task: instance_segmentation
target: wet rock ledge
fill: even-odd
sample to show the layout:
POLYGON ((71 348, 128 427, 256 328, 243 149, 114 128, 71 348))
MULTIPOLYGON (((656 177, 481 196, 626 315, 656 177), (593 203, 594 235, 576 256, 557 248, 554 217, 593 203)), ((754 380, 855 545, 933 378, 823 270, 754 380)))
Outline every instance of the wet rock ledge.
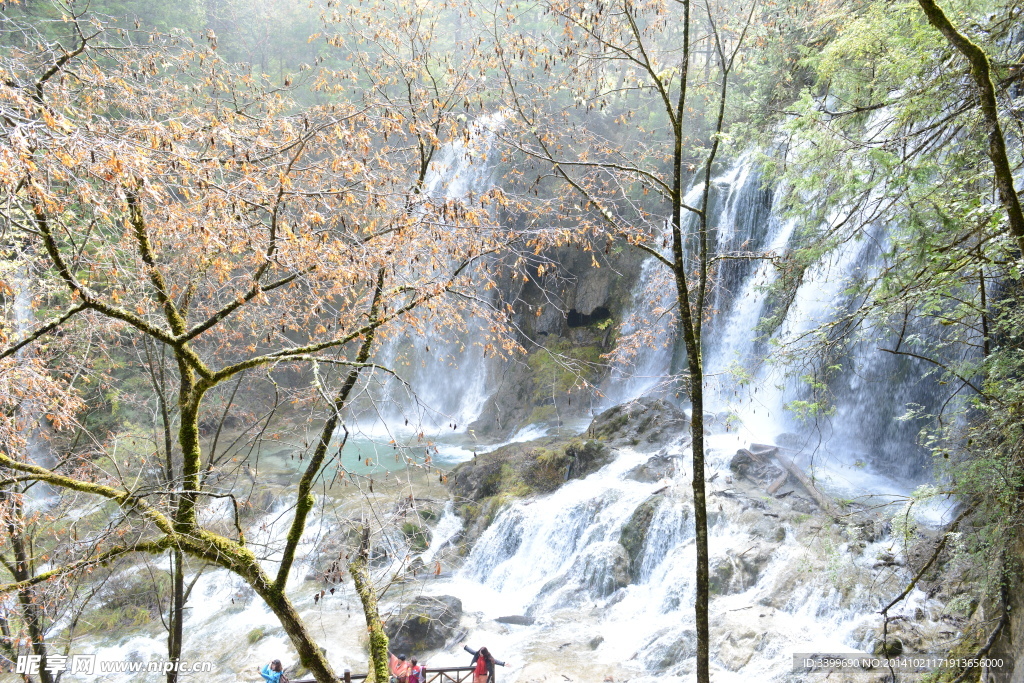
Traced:
MULTIPOLYGON (((448 486, 466 526, 462 539, 463 548, 466 552, 491 522, 500 508, 512 499, 552 492, 567 481, 585 477, 612 461, 614 448, 630 448, 643 452, 655 451, 666 444, 688 439, 689 422, 682 412, 664 400, 644 398, 632 403, 614 407, 598 415, 581 435, 575 438, 547 437, 527 442, 510 444, 477 456, 455 468, 448 476, 448 486)), ((675 462, 666 457, 656 458, 633 474, 637 480, 655 481, 674 472, 675 462)))

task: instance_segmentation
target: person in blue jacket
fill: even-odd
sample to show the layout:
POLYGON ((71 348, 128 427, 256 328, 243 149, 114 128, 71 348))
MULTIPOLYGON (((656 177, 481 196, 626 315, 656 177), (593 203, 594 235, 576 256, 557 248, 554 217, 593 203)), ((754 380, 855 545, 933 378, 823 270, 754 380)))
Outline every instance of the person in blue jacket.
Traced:
POLYGON ((265 665, 260 671, 260 673, 267 683, 289 683, 283 673, 283 667, 280 660, 276 659, 265 665))

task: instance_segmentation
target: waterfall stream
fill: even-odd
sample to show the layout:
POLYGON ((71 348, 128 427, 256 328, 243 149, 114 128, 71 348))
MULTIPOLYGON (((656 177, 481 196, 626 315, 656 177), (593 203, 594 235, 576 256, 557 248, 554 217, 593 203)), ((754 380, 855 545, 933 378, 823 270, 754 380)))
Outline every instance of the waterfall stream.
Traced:
MULTIPOLYGON (((467 331, 454 333, 438 323, 424 335, 425 340, 407 336, 395 337, 386 342, 381 354, 386 365, 396 367, 407 386, 397 386, 392 382, 385 385, 384 415, 373 415, 364 427, 371 433, 393 428, 407 419, 413 431, 452 432, 452 425, 465 427, 478 417, 489 394, 487 383, 488 367, 481 344, 475 343, 483 336, 481 320, 471 317, 466 323, 467 331)), ((425 194, 433 201, 460 199, 486 192, 494 186, 493 172, 496 165, 495 139, 506 119, 501 112, 474 120, 465 140, 458 140, 445 145, 431 164, 424 182, 425 194)), ((485 299, 489 296, 481 287, 480 296, 485 299)))
MULTIPOLYGON (((832 418, 804 424, 787 412, 785 404, 806 394, 798 369, 778 362, 780 346, 799 350, 812 332, 849 310, 848 287, 880 268, 881 231, 848 241, 809 267, 783 319, 769 338, 757 328, 769 308, 768 289, 777 275, 770 258, 726 263, 712 297, 716 318, 707 328, 706 356, 708 412, 713 416, 705 476, 710 480, 713 668, 716 681, 790 680, 793 653, 870 651, 878 637, 882 598, 898 593, 909 576, 904 568, 880 569, 897 546, 894 537, 856 527, 825 531, 810 507, 789 509, 733 480, 728 463, 738 447, 783 440, 799 451, 798 462, 837 498, 873 497, 900 502, 924 478, 912 428, 892 427, 909 403, 936 389, 932 381, 921 381, 921 368, 897 364, 876 349, 877 332, 865 327, 848 340, 844 369, 851 377, 833 387, 836 412, 832 418)), ((585 679, 663 680, 659 671, 692 676, 695 652, 693 618, 695 556, 688 449, 681 442, 663 452, 681 463, 676 475, 655 484, 638 481, 630 473, 651 455, 623 450, 614 462, 584 480, 569 482, 553 495, 510 503, 479 539, 452 584, 433 588, 460 596, 480 620, 469 638, 498 654, 515 653, 517 665, 502 677, 525 681, 557 680, 550 671, 574 671, 585 679), (625 554, 626 534, 644 506, 650 506, 638 557, 625 554), (510 613, 536 617, 534 625, 498 628, 491 620, 510 613)), ((744 251, 782 256, 791 248, 798 221, 783 217, 749 158, 743 158, 714 181, 711 212, 719 253, 744 251)), ((608 405, 657 392, 672 353, 671 343, 648 344, 604 387, 608 405)), ((652 257, 644 263, 632 309, 625 317, 623 332, 628 334, 670 304, 653 286, 660 267, 652 257)), ((897 609, 925 630, 937 631, 942 606, 917 589, 897 609)), ((949 506, 916 506, 918 521, 934 525, 949 517, 949 506)), ((438 664, 457 663, 457 656, 441 654, 438 664)), ((660 327, 655 334, 664 341, 670 330, 660 327)))

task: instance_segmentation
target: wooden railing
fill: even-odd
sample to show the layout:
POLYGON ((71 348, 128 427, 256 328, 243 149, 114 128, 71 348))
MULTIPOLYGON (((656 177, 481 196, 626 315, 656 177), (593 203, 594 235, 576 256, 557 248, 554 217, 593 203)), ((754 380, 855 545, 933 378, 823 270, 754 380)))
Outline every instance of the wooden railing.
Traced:
MULTIPOLYGON (((474 667, 422 667, 421 683, 471 683, 473 676, 474 667)), ((367 674, 354 674, 346 670, 343 675, 338 677, 338 680, 347 683, 354 681, 361 681, 367 679, 367 674)), ((295 680, 290 683, 316 683, 313 678, 295 680)), ((494 678, 489 682, 494 683, 494 678)))

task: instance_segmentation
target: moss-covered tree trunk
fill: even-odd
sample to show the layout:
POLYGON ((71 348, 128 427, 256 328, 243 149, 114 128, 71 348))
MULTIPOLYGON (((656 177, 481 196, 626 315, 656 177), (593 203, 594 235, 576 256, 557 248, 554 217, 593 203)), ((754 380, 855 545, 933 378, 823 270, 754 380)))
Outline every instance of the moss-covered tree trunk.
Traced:
POLYGON ((377 597, 368 568, 369 550, 369 528, 364 526, 359 551, 349 566, 349 571, 362 604, 368 630, 370 657, 370 676, 366 679, 375 683, 385 683, 389 677, 388 638, 384 631, 379 614, 377 597))
POLYGON ((214 563, 242 577, 266 603, 277 617, 297 652, 301 665, 310 671, 318 683, 334 683, 337 679, 322 650, 318 647, 291 601, 279 587, 269 579, 260 566, 258 560, 248 549, 236 546, 236 542, 199 530, 199 538, 193 543, 190 538, 184 542, 184 551, 214 563))
MULTIPOLYGON (((174 549, 171 554, 173 573, 171 604, 169 617, 168 650, 168 661, 175 662, 180 660, 183 640, 184 600, 185 585, 184 580, 183 553, 178 549, 174 549)), ((177 683, 178 677, 178 671, 168 671, 167 676, 167 683, 177 683)))
POLYGON ((244 545, 244 539, 233 540, 209 533, 199 526, 196 514, 196 501, 201 489, 200 474, 202 453, 198 423, 201 399, 211 385, 203 380, 192 385, 192 375, 182 362, 183 367, 179 440, 183 462, 183 492, 178 495, 174 521, 174 531, 181 536, 181 549, 227 569, 242 577, 266 603, 277 617, 297 652, 301 665, 308 669, 319 683, 333 683, 337 679, 323 653, 316 644, 297 611, 285 593, 286 582, 273 582, 266 576, 255 557, 244 545))
POLYGON ((284 593, 276 590, 267 584, 259 582, 256 591, 271 609, 277 617, 297 652, 301 665, 308 669, 318 683, 334 683, 337 679, 325 657, 324 653, 316 644, 294 606, 284 593))

